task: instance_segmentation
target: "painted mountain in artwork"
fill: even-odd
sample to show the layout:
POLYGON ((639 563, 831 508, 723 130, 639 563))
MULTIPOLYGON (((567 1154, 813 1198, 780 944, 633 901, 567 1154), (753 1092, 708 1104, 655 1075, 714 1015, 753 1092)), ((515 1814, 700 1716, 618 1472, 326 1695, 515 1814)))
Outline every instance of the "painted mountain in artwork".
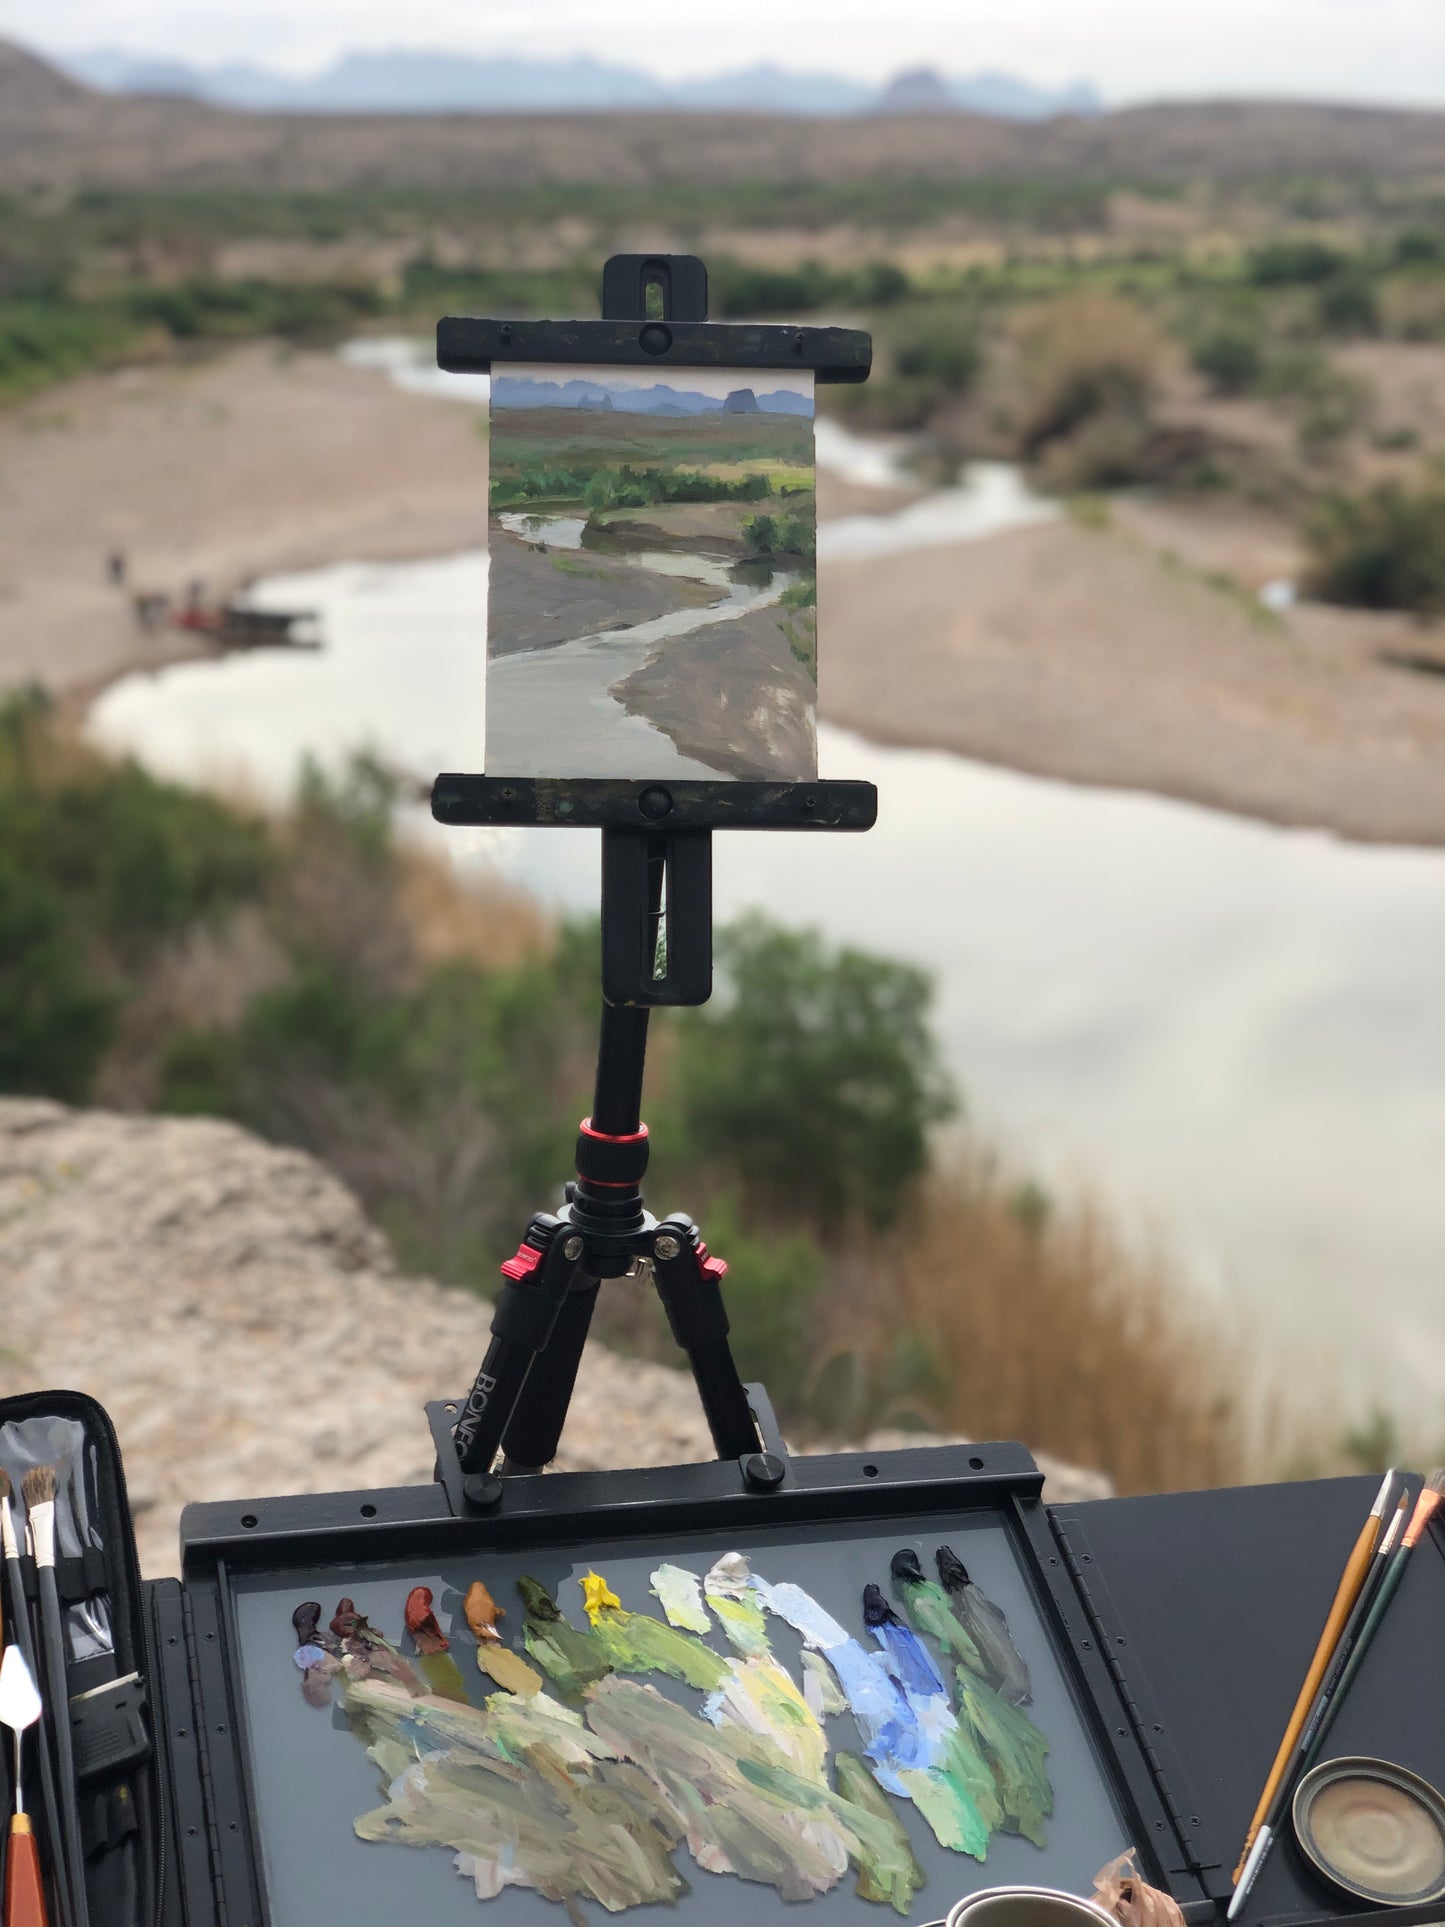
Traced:
POLYGON ((748 412, 788 415, 811 418, 813 410, 812 396, 784 388, 757 395, 750 389, 738 389, 723 397, 661 383, 638 388, 606 385, 585 378, 558 382, 498 374, 492 380, 492 403, 495 408, 571 408, 678 417, 690 415, 748 412))

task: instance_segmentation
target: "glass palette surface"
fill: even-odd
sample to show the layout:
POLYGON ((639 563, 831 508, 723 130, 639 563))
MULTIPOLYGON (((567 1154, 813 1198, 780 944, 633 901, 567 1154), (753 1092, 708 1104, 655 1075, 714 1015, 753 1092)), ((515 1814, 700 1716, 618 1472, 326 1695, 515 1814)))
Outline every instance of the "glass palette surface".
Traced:
MULTIPOLYGON (((271 1927, 374 1927, 411 1919, 428 1927, 605 1920, 610 1912, 581 1880, 561 1899, 508 1881, 528 1870, 504 1851, 482 1871, 496 1896, 479 1899, 475 1871, 457 1872, 455 1840, 421 1846, 357 1837, 356 1821, 387 1806, 387 1772, 429 1773, 445 1728, 387 1727, 393 1749, 378 1767, 341 1709, 339 1684, 319 1707, 306 1701, 291 1614, 302 1600, 321 1601, 323 1629, 342 1597, 433 1683, 445 1661, 420 1662, 402 1626, 407 1593, 426 1585, 470 1706, 501 1690, 479 1671, 462 1600, 478 1579, 504 1613, 495 1627, 511 1652, 523 1657, 524 1606, 516 1582, 526 1575, 556 1601, 578 1651, 601 1636, 646 1650, 571 1693, 549 1674, 538 1697, 557 1709, 505 1705, 513 1728, 543 1714, 559 1728, 559 1746, 526 1757, 511 1729, 500 1745, 533 1816, 546 1806, 554 1756, 590 1746, 594 1756, 575 1768, 587 1812, 636 1810, 632 1831, 650 1871, 636 1879, 635 1855, 611 1892, 612 1908, 631 1922, 681 1917, 689 1923, 779 1922, 814 1913, 831 1921, 939 1920, 965 1891, 1022 1881, 1086 1893, 1100 1866, 1133 1843, 1003 1513, 984 1509, 851 1524, 777 1527, 720 1539, 714 1531, 484 1551, 463 1558, 249 1572, 230 1577, 230 1612, 271 1927), (999 1694, 967 1711, 935 1580, 940 1547, 954 1552, 1026 1668, 1029 1700, 1014 1711, 1043 1736, 1052 1810, 1041 1822, 1042 1848, 1000 1824, 988 1832, 983 1860, 940 1841, 959 1837, 947 1803, 960 1778, 949 1721, 976 1740, 999 1694), (719 1563, 762 1583, 735 1589, 753 1628, 728 1634, 723 1591, 670 1586, 675 1625, 652 1585, 660 1566, 705 1579, 719 1563), (680 1775, 698 1795, 690 1832, 658 1840, 658 1806, 677 1813, 680 1775), (787 1872, 756 1875, 757 1814, 786 1849, 787 1872), (893 1571, 894 1555, 912 1550, 931 1593, 908 1595, 893 1571), (902 1629, 875 1631, 881 1597, 864 1613, 866 1587, 875 1587, 902 1629), (581 1581, 592 1573, 606 1586, 590 1590, 598 1625, 590 1624, 581 1581), (677 1651, 694 1684, 656 1668, 677 1651), (917 1873, 889 1883, 900 1852, 917 1873), (741 1649, 762 1624, 767 1651, 741 1649), (627 1900, 648 1884, 666 1897, 627 1900), (755 1872, 709 1871, 719 1861, 755 1872), (787 1827, 803 1828, 794 1852, 787 1827)), ((550 1872, 568 1885, 569 1821, 544 1827, 550 1872)), ((487 1774, 463 1768, 458 1783, 490 1803, 487 1774)), ((978 1606, 969 1624, 987 1644, 992 1619, 978 1606)), ((1002 1757, 978 1746, 998 1785, 1002 1757)))

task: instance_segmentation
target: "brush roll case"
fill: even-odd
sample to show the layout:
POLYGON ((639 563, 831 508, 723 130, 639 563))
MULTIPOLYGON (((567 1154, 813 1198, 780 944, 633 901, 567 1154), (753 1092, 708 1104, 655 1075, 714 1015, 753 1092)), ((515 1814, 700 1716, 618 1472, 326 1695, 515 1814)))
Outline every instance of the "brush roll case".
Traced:
MULTIPOLYGON (((0 1458, 13 1482, 12 1510, 24 1552, 22 1476, 32 1465, 62 1463, 62 1488, 57 1501, 56 1583, 62 1610, 69 1707, 56 1707, 42 1662, 35 1681, 45 1703, 36 1738, 27 1735, 25 1803, 39 1843, 51 1927, 66 1927, 68 1917, 55 1872, 68 1811, 78 1816, 90 1927, 150 1927, 158 1918, 158 1898, 164 1875, 164 1812, 168 1802, 151 1733, 149 1606, 142 1585, 120 1451, 113 1427, 102 1406, 82 1394, 58 1390, 0 1400, 0 1458), (68 1716, 75 1773, 73 1804, 60 1792, 58 1815, 44 1798, 36 1747, 46 1747, 54 1769, 57 1747, 56 1720, 68 1716)), ((33 1563, 25 1556, 20 1563, 39 1660, 44 1632, 38 1609, 39 1588, 33 1563)), ((8 1815, 13 1809, 13 1745, 7 1732, 0 1753, 0 1782, 8 1815)), ((5 1562, 5 1641, 14 1639, 13 1565, 5 1562)))
MULTIPOLYGON (((140 1581, 115 1433, 94 1401, 62 1391, 0 1402, 0 1419, 79 1419, 93 1456, 95 1551, 60 1567, 62 1597, 74 1604, 106 1594, 115 1653, 71 1665, 72 1695, 111 1688, 75 1706, 73 1732, 94 1927, 444 1927, 455 1918, 483 1927, 565 1927, 568 1908, 516 1887, 479 1902, 440 1853, 357 1843, 350 1822, 377 1798, 377 1777, 339 1712, 301 1706, 290 1615, 298 1599, 349 1593, 396 1637, 406 1589, 425 1578, 442 1608, 471 1575, 515 1607, 514 1572, 540 1569, 558 1598, 591 1559, 639 1607, 650 1562, 678 1557, 692 1566, 736 1546, 826 1597, 829 1577, 887 1570, 888 1547, 938 1538, 977 1548, 976 1580, 1003 1581, 1002 1547, 1015 1576, 999 1597, 1036 1670, 1031 1710, 1050 1738, 1055 1804, 1047 1852, 995 1836, 987 1860, 932 1868, 904 1918, 936 1922, 966 1893, 1018 1882, 1087 1894, 1093 1871, 1132 1845, 1144 1876, 1179 1902, 1188 1927, 1222 1920, 1234 1859, 1347 1553, 1377 1487, 1370 1477, 1046 1507, 1038 1468, 1020 1445, 937 1446, 789 1460, 759 1386, 748 1393, 786 1470, 778 1488, 751 1491, 735 1462, 516 1479, 490 1515, 469 1512, 453 1478, 419 1486, 194 1505, 182 1517, 183 1580, 140 1581), (307 1855, 326 1876, 306 1894, 307 1855)), ((1373 1754, 1445 1787, 1445 1560, 1434 1528, 1425 1536, 1331 1741, 1330 1754, 1373 1754)), ((1332 1888, 1287 1836, 1270 1859, 1242 1927, 1427 1927, 1440 1907, 1378 1908, 1332 1888)), ((770 1887, 697 1873, 683 1858, 692 1887, 667 1914, 681 1927, 715 1927, 723 1921, 896 1920, 888 1907, 859 1902, 847 1882, 807 1903, 778 1902, 770 1887)), ((456 1660, 472 1676, 466 1636, 447 1612, 456 1660)), ((607 1916, 584 1902, 581 1918, 661 1919, 652 1907, 607 1916)), ((456 1406, 427 1408, 440 1449, 456 1406)), ((51 1865, 37 1787, 26 1798, 51 1865)), ((0 1785, 9 1796, 8 1749, 0 1749, 0 1785)))

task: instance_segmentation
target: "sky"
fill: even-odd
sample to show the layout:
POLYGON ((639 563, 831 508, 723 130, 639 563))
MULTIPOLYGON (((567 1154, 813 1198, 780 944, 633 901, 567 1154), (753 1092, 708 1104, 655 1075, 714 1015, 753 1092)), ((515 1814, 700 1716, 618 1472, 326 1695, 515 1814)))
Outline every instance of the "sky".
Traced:
POLYGON ((768 59, 791 68, 832 71, 876 82, 910 65, 931 65, 956 75, 997 68, 1042 84, 1091 79, 1111 103, 1170 96, 1273 95, 1445 106, 1445 0, 1077 0, 791 0, 730 0, 726 8, 639 7, 634 0, 411 0, 403 11, 387 0, 77 0, 0 0, 0 32, 44 53, 112 47, 210 65, 237 59, 302 72, 316 71, 346 50, 413 47, 558 58, 581 55, 645 68, 667 78, 718 72, 768 59))

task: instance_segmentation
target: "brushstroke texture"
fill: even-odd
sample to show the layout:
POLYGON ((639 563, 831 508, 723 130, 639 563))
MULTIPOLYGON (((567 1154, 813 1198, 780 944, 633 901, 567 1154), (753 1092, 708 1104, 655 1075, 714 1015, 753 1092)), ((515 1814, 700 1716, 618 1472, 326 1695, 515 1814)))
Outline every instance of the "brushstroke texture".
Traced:
POLYGON ((701 1635, 707 1635, 712 1630, 712 1622, 702 1602, 701 1582, 695 1573, 676 1565, 665 1563, 656 1568, 650 1576, 650 1589, 660 1602, 670 1625, 701 1635))
POLYGON ((516 1582, 525 1607, 524 1644, 527 1652, 549 1679, 570 1696, 577 1697, 587 1685, 611 1672, 611 1662, 593 1630, 574 1629, 561 1613, 552 1597, 540 1582, 523 1574, 516 1582))
POLYGON ((1052 1811, 1054 1796, 1044 1763, 1049 1750, 1047 1741, 1022 1710, 1014 1706, 962 1665, 956 1669, 960 1723, 966 1725, 992 1771, 1004 1812, 1004 1830, 1018 1833, 1042 1849, 1045 1845, 1043 1822, 1052 1811))
POLYGON ((584 1604, 596 1639, 614 1671, 625 1673, 661 1672, 708 1693, 721 1687, 729 1672, 728 1662, 697 1636, 644 1614, 636 1614, 624 1608, 601 1576, 590 1572, 579 1582, 584 1588, 584 1604))
POLYGON ((713 1730, 651 1687, 611 1677, 589 1691, 588 1724, 622 1758, 632 1760, 652 1780, 672 1810, 685 1821, 687 1845, 700 1866, 714 1873, 730 1872, 771 1885, 785 1900, 805 1900, 834 1886, 863 1847, 856 1830, 842 1822, 843 1803, 825 1787, 792 1773, 771 1741, 733 1726, 713 1730))
POLYGON ((375 1673, 395 1679, 409 1691, 421 1692, 421 1683, 416 1672, 395 1648, 358 1612, 350 1596, 342 1596, 330 1623, 330 1632, 337 1641, 345 1671, 349 1678, 360 1679, 375 1673))
POLYGON ((988 1766, 1003 1813, 1001 1828, 1044 1846, 1043 1821, 1052 1811, 1053 1795, 1045 1764, 1049 1749, 1047 1740, 1022 1709, 1005 1701, 967 1656, 977 1650, 972 1634, 957 1616, 950 1596, 937 1584, 924 1578, 916 1553, 906 1548, 895 1554, 890 1568, 914 1626, 933 1637, 944 1651, 962 1659, 956 1670, 957 1711, 960 1729, 988 1766))
POLYGON ((705 1597, 733 1648, 746 1656, 766 1656, 771 1650, 764 1613, 751 1588, 751 1576, 748 1562, 740 1553, 723 1554, 707 1574, 704 1583, 705 1597))
POLYGON ((372 1734, 371 1754, 387 1776, 386 1803, 355 1822, 360 1838, 449 1848, 480 1899, 493 1898, 507 1886, 529 1887, 556 1901, 592 1898, 611 1911, 651 1901, 675 1900, 685 1886, 670 1857, 681 1831, 651 1785, 635 1768, 610 1762, 606 1747, 584 1729, 580 1717, 543 1695, 527 1701, 498 1697, 482 1712, 438 1706, 419 1713, 417 1702, 406 1703, 388 1682, 369 1680, 348 1688, 348 1698, 372 1734), (420 1732, 445 1741, 444 1749, 417 1757, 410 1746, 420 1732))
POLYGON ((1001 1824, 1004 1816, 990 1767, 955 1718, 945 1680, 918 1634, 902 1622, 874 1584, 864 1592, 864 1621, 883 1650, 885 1665, 909 1703, 924 1738, 928 1765, 957 1794, 961 1850, 981 1860, 985 1858, 989 1834, 1001 1824))
POLYGON ((945 1653, 953 1655, 981 1677, 988 1677, 984 1661, 972 1636, 956 1616, 948 1597, 940 1585, 925 1576, 916 1550, 904 1548, 893 1554, 890 1569, 897 1589, 915 1626, 935 1640, 945 1653))
POLYGON ((988 1829, 964 1781, 930 1759, 930 1742, 913 1707, 889 1670, 882 1654, 868 1652, 810 1595, 790 1581, 775 1586, 755 1575, 752 1584, 766 1608, 793 1625, 809 1646, 823 1653, 837 1676, 864 1743, 864 1754, 880 1787, 915 1804, 941 1846, 982 1859, 987 1848, 988 1829))
POLYGON ((939 1546, 935 1556, 940 1583, 951 1601, 958 1619, 971 1635, 984 1664, 984 1676, 1006 1701, 1015 1705, 1030 1703, 1032 1696, 1028 1670, 1011 1637, 1003 1611, 970 1579, 967 1571, 950 1546, 939 1546))
POLYGON ((800 1653, 800 1662, 803 1674, 803 1691, 806 1704, 819 1720, 847 1711, 848 1702, 839 1685, 835 1675, 825 1656, 805 1646, 800 1653))
POLYGON ((914 1893, 924 1885, 924 1875, 903 1825, 864 1763, 852 1752, 838 1751, 835 1761, 838 1792, 855 1806, 871 1814, 888 1839, 888 1849, 859 1864, 856 1890, 861 1899, 889 1904, 902 1915, 908 1912, 914 1893))

